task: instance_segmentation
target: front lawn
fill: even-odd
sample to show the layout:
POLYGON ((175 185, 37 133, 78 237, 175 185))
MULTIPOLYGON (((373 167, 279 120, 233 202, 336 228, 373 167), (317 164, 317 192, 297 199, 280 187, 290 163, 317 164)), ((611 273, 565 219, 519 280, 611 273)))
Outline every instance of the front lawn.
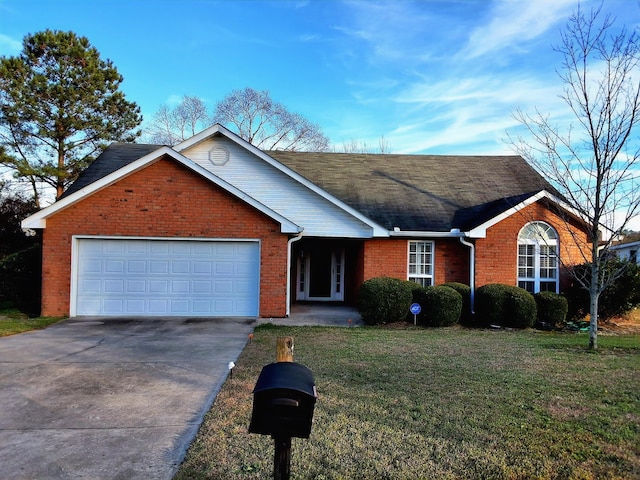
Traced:
POLYGON ((27 315, 17 310, 7 309, 0 309, 0 337, 22 333, 33 330, 44 328, 61 320, 61 317, 43 317, 31 318, 27 315))
POLYGON ((239 358, 232 377, 226 381, 175 478, 260 479, 271 478, 273 465, 273 442, 270 437, 247 433, 252 407, 252 391, 262 366, 275 360, 277 336, 294 336, 296 360, 313 370, 319 395, 310 440, 293 439, 291 473, 293 479, 419 479, 434 478, 551 479, 640 478, 640 335, 599 335, 599 353, 586 352, 587 336, 580 334, 472 330, 456 327, 436 329, 404 328, 280 328, 267 326, 256 329, 254 338, 239 358))

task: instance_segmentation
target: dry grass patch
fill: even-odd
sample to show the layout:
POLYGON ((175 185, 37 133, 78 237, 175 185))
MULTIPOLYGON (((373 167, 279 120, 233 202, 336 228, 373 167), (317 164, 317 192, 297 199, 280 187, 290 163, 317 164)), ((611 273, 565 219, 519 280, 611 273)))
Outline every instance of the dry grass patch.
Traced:
POLYGON ((427 330, 408 326, 404 328, 260 328, 239 359, 232 379, 228 379, 206 418, 176 478, 255 479, 271 478, 273 443, 269 437, 247 433, 252 406, 252 391, 262 366, 274 360, 276 336, 291 335, 295 340, 295 358, 313 371, 319 393, 310 440, 293 439, 292 458, 292 479, 370 479, 475 478, 511 479, 550 478, 640 478, 640 389, 638 385, 640 336, 612 336, 601 339, 602 353, 586 352, 586 335, 525 332, 498 332, 449 328, 427 330))

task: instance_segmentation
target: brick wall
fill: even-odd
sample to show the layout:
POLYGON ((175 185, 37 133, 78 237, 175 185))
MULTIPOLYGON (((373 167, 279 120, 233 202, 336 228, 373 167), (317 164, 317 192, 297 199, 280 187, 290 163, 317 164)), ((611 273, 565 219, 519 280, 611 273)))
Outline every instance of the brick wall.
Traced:
POLYGON ((162 159, 48 218, 43 237, 43 262, 42 315, 67 315, 69 311, 71 268, 71 235, 97 235, 118 236, 261 239, 260 278, 260 315, 270 317, 283 317, 286 312, 286 286, 287 236, 280 233, 279 224, 173 160, 162 159))
MULTIPOLYGON (((517 286, 517 238, 520 231, 527 223, 534 221, 545 221, 555 228, 559 236, 559 249, 562 265, 567 266, 583 263, 585 259, 582 252, 588 252, 587 236, 578 225, 555 213, 541 202, 536 202, 488 229, 486 238, 475 240, 476 250, 476 287, 491 283, 504 283, 517 286)), ((363 272, 362 281, 379 276, 389 276, 402 279, 407 279, 408 239, 376 239, 365 241, 362 260, 363 272)), ((469 270, 470 250, 457 239, 435 239, 435 285, 453 281, 469 284, 469 270)), ((561 267, 561 291, 570 280, 561 267)))
MULTIPOLYGON (((378 276, 388 276, 406 280, 408 276, 407 270, 408 264, 408 239, 373 239, 365 242, 363 263, 364 267, 363 281, 378 276)), ((454 281, 469 284, 469 249, 461 244, 458 239, 436 239, 435 244, 435 266, 434 279, 436 284, 454 281)))
MULTIPOLYGON (((548 208, 540 201, 530 205, 488 229, 486 238, 476 240, 476 287, 491 283, 504 283, 517 286, 517 238, 520 231, 526 224, 535 221, 543 221, 551 225, 559 233, 559 250, 561 262, 566 266, 585 262, 582 251, 588 251, 587 235, 581 231, 575 222, 569 222, 564 218, 548 208)), ((563 274, 561 268, 561 290, 567 283, 569 279, 563 274)))

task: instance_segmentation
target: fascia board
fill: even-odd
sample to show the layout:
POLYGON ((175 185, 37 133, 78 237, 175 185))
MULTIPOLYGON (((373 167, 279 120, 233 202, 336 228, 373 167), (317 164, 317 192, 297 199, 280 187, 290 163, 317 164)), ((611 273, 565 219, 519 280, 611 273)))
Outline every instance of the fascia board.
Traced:
POLYGON ((458 238, 464 235, 459 230, 455 229, 448 232, 438 231, 408 231, 398 230, 390 231, 389 234, 390 237, 408 238, 458 238))
POLYGON ((86 187, 24 219, 21 223, 22 229, 30 229, 46 228, 46 218, 64 209, 90 195, 141 169, 165 155, 169 156, 228 192, 280 223, 282 233, 300 233, 303 229, 284 217, 213 174, 186 157, 178 153, 169 147, 163 146, 114 172, 94 182, 86 187))
POLYGON ((234 141, 231 137, 232 133, 220 124, 214 124, 214 125, 183 141, 173 146, 173 150, 180 152, 207 139, 215 134, 220 133, 234 141))
POLYGON ((542 190, 523 201, 506 210, 502 213, 475 227, 468 232, 467 232, 466 236, 472 238, 486 238, 486 233, 487 229, 516 213, 526 207, 538 201, 543 198, 546 198, 557 205, 561 208, 577 218, 582 220, 582 217, 577 210, 558 197, 545 190, 542 190))
POLYGON ((634 241, 636 242, 623 243, 615 245, 608 247, 608 250, 618 250, 627 248, 640 247, 640 241, 634 241))
POLYGON ((253 145, 219 124, 215 125, 184 141, 174 147, 174 150, 180 152, 199 143, 216 134, 221 134, 231 141, 235 143, 240 147, 248 151, 267 163, 312 191, 365 224, 372 228, 374 237, 388 237, 388 230, 362 214, 300 175, 296 172, 276 160, 257 147, 253 145))

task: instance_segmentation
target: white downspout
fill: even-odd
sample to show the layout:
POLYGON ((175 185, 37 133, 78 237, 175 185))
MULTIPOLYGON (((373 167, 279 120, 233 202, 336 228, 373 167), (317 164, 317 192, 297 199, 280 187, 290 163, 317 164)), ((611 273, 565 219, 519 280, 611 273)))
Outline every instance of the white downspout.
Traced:
POLYGON ((475 294, 475 245, 472 243, 465 240, 463 236, 460 236, 459 239, 462 244, 470 248, 470 285, 470 305, 471 315, 475 314, 474 300, 475 294))
POLYGON ((287 275, 286 298, 286 312, 285 316, 288 317, 290 316, 291 302, 291 274, 292 252, 292 245, 293 243, 302 239, 303 232, 301 230, 298 235, 288 240, 287 265, 287 275))

